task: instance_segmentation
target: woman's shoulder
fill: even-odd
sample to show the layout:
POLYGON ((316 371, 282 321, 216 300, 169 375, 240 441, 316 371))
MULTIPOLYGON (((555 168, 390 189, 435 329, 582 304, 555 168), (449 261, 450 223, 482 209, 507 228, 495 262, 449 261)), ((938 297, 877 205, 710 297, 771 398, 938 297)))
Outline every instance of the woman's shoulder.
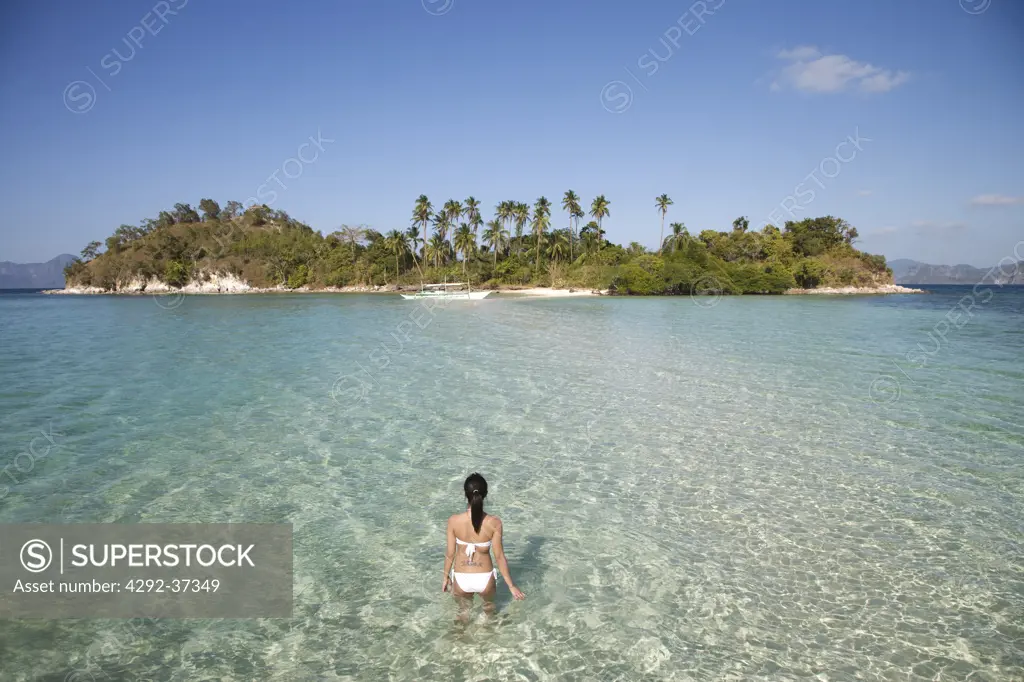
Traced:
POLYGON ((502 525, 502 521, 499 517, 488 514, 485 518, 485 522, 492 528, 497 531, 501 529, 502 525))

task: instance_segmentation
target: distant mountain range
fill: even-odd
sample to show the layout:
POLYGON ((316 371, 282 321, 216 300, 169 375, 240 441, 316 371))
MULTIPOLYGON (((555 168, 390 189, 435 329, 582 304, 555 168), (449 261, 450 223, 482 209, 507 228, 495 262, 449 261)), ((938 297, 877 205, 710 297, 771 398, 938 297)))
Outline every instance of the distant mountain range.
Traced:
POLYGON ((22 264, 4 261, 0 262, 0 289, 26 289, 47 288, 56 289, 65 287, 64 269, 66 265, 74 260, 74 256, 67 254, 62 254, 44 263, 34 263, 22 264))
POLYGON ((896 259, 887 262, 893 272, 895 283, 903 285, 949 284, 963 284, 972 285, 983 281, 995 284, 1024 284, 1024 261, 1018 262, 1015 267, 1007 264, 1000 269, 992 268, 978 268, 963 264, 951 266, 945 265, 933 265, 906 259, 896 259))

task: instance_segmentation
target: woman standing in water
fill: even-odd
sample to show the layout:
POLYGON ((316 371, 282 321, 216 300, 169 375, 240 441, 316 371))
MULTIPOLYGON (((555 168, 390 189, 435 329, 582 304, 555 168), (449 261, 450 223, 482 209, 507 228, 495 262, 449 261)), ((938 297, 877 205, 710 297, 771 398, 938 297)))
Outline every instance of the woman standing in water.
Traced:
POLYGON ((465 480, 464 489, 468 504, 467 511, 450 517, 447 526, 447 547, 442 590, 447 592, 450 584, 453 589, 453 594, 465 608, 471 604, 474 594, 479 593, 483 599, 485 612, 493 613, 497 572, 494 568, 490 553, 492 549, 499 569, 515 600, 521 600, 526 597, 513 583, 503 550, 502 539, 502 522, 498 517, 486 514, 483 509, 483 501, 487 494, 487 483, 479 473, 473 473, 465 480))

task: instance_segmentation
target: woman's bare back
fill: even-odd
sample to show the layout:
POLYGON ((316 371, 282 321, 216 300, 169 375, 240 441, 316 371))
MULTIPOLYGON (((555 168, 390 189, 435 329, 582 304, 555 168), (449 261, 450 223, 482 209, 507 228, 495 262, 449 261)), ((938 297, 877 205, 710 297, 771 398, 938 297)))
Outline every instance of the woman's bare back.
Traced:
MULTIPOLYGON (((500 519, 491 515, 485 515, 478 534, 473 527, 469 511, 453 515, 449 520, 457 539, 467 543, 487 543, 492 541, 496 531, 500 526, 500 519)), ((478 572, 488 572, 494 569, 489 547, 476 547, 471 556, 467 555, 465 545, 458 545, 456 549, 455 568, 457 572, 473 573, 478 572)))
POLYGON ((447 592, 452 585, 454 596, 463 602, 479 593, 487 604, 486 608, 492 609, 497 575, 499 570, 515 600, 521 600, 526 596, 513 584, 503 546, 503 526, 499 517, 487 515, 482 505, 487 495, 487 482, 479 473, 473 473, 464 481, 463 488, 467 502, 467 511, 449 517, 446 530, 446 543, 444 573, 442 580, 442 592, 447 592), (473 524, 474 517, 479 527, 478 531, 473 524))

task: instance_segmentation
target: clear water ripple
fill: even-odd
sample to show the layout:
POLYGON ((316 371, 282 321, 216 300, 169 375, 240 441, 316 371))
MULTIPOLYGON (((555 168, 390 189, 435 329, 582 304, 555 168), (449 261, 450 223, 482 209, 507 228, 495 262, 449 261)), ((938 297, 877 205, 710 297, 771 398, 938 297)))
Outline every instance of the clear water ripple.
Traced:
POLYGON ((0 522, 289 521, 295 532, 295 614, 289 621, 72 621, 0 623, 0 668, 13 679, 62 679, 76 670, 111 679, 453 680, 690 680, 719 679, 1004 680, 1024 677, 1024 481, 1023 293, 1006 288, 921 369, 904 357, 963 294, 952 289, 929 296, 877 299, 725 298, 709 309, 681 299, 494 300, 440 311, 399 350, 390 333, 409 314, 409 303, 373 296, 191 297, 172 311, 144 299, 0 296, 0 453, 20 453, 34 433, 52 423, 58 446, 23 476, 0 503, 0 522), (501 586, 497 619, 457 627, 451 602, 439 593, 444 519, 459 508, 460 480, 475 469, 491 480, 490 508, 505 520, 510 564, 528 601, 512 604, 501 586), (332 399, 332 385, 346 375, 359 375, 369 388, 360 402, 332 399), (899 377, 899 398, 881 401, 869 388, 884 373, 899 377), (383 367, 371 350, 392 349, 383 367))

